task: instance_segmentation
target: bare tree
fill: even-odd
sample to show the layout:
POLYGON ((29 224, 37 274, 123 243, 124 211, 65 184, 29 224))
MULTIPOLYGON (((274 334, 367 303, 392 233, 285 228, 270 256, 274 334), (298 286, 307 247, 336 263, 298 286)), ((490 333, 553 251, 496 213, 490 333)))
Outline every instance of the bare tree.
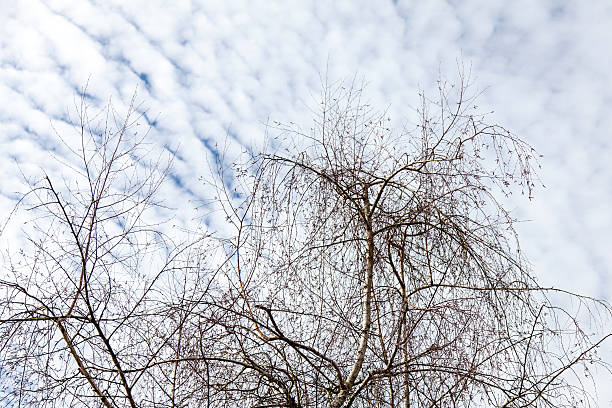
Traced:
POLYGON ((457 407, 480 406, 513 407, 575 407, 595 404, 576 371, 597 359, 595 350, 603 339, 592 339, 581 329, 577 315, 547 300, 549 292, 566 293, 592 312, 609 309, 607 304, 538 285, 520 252, 512 218, 499 199, 518 191, 531 197, 534 181, 534 150, 500 125, 490 124, 476 112, 464 78, 456 88, 440 81, 437 100, 422 99, 418 124, 413 131, 392 132, 386 113, 379 114, 362 101, 362 91, 353 85, 325 86, 319 112, 310 131, 277 123, 280 137, 294 142, 287 150, 257 155, 237 169, 238 181, 223 197, 224 209, 236 232, 224 244, 233 258, 226 273, 232 285, 229 308, 235 317, 226 352, 241 369, 233 395, 250 407, 457 407))
MULTIPOLYGON (((58 407, 77 406, 99 407, 184 406, 186 400, 197 400, 205 391, 186 386, 193 382, 182 373, 198 353, 185 347, 184 336, 199 319, 191 318, 192 304, 207 294, 213 281, 203 262, 206 247, 206 238, 176 243, 164 233, 157 211, 163 209, 155 197, 171 163, 144 142, 145 134, 137 135, 139 115, 133 99, 126 115, 120 116, 111 106, 91 117, 83 96, 78 110, 77 139, 71 141, 58 135, 73 157, 60 162, 61 174, 43 173, 42 178, 30 182, 31 188, 19 204, 32 215, 31 228, 23 230, 29 245, 16 254, 7 254, 2 272, 0 306, 0 405, 7 407, 30 406, 58 407)), ((205 326, 198 321, 198 330, 205 326)))
POLYGON ((530 196, 534 187, 534 150, 524 142, 475 111, 466 81, 454 87, 440 81, 436 100, 422 99, 415 128, 392 132, 389 119, 362 102, 362 90, 353 85, 325 86, 319 111, 309 132, 280 124, 276 149, 252 156, 230 167, 217 162, 216 197, 205 197, 222 211, 228 227, 208 234, 177 234, 158 221, 165 210, 156 198, 170 164, 136 133, 139 109, 132 103, 126 115, 120 116, 111 107, 91 118, 83 98, 79 109, 77 142, 60 138, 76 160, 61 165, 64 174, 43 173, 19 204, 34 218, 24 233, 29 243, 18 254, 6 254, 0 286, 0 406, 205 407, 571 407, 596 405, 582 376, 589 362, 601 363, 595 349, 607 336, 595 339, 581 328, 581 310, 587 318, 610 312, 606 303, 539 285, 520 252, 513 219, 502 203, 515 191, 530 196), (578 311, 548 300, 551 293, 567 296, 581 304, 578 311))

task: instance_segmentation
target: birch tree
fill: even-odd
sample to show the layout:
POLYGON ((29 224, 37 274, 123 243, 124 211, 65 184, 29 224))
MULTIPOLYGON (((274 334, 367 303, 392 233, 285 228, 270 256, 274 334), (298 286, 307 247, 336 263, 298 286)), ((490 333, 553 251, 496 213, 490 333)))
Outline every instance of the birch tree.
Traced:
MULTIPOLYGON (((390 119, 362 102, 362 91, 353 85, 326 86, 314 124, 308 131, 276 123, 279 140, 294 141, 289 147, 259 154, 239 168, 238 194, 225 194, 225 210, 236 231, 226 244, 234 259, 227 273, 233 284, 232 311, 238 318, 233 328, 238 349, 229 350, 241 364, 243 389, 236 392, 252 406, 323 407, 525 407, 586 406, 594 402, 573 375, 588 362, 597 361, 595 350, 602 340, 589 337, 580 327, 578 316, 548 300, 549 294, 563 292, 540 286, 521 253, 512 217, 502 201, 513 194, 531 198, 536 182, 537 154, 526 142, 476 112, 467 82, 453 86, 440 82, 436 100, 422 98, 416 128, 396 132, 389 128, 390 119)), ((608 308, 607 304, 565 293, 592 311, 608 308)))
POLYGON ((466 80, 454 86, 440 81, 436 98, 421 97, 415 126, 393 131, 389 117, 363 102, 363 91, 354 84, 325 86, 311 128, 275 123, 269 149, 228 165, 221 157, 215 169, 218 177, 207 180, 216 195, 202 198, 217 212, 218 231, 207 225, 202 234, 171 234, 158 215, 169 211, 158 198, 170 165, 137 133, 138 109, 132 102, 126 116, 107 108, 101 116, 90 116, 86 104, 80 104, 76 139, 57 135, 73 158, 60 164, 61 172, 41 171, 18 206, 33 220, 22 230, 26 243, 17 253, 5 253, 0 287, 0 406, 71 407, 364 407, 561 407, 596 406, 587 378, 591 364, 606 368, 596 349, 608 336, 594 337, 584 324, 609 319, 609 304, 563 290, 541 286, 521 253, 514 219, 505 206, 517 196, 531 197, 537 182, 537 154, 526 142, 477 112, 466 80), (558 301, 562 295, 579 307, 558 301))

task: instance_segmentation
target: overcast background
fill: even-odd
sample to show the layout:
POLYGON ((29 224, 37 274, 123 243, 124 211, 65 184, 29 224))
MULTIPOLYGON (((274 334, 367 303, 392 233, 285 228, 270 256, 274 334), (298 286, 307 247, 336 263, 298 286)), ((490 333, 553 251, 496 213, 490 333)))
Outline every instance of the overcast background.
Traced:
MULTIPOLYGON (((612 263, 612 149, 610 144, 612 91, 612 2, 607 0, 569 1, 496 1, 490 0, 366 1, 70 1, 0 0, 0 211, 4 219, 23 188, 17 162, 26 173, 48 162, 48 152, 64 153, 51 127, 66 133, 69 115, 74 115, 74 101, 85 83, 92 107, 112 101, 121 111, 138 86, 138 100, 144 102, 152 142, 177 152, 173 176, 165 192, 174 198, 170 204, 177 209, 177 222, 189 222, 193 215, 189 210, 207 194, 197 178, 208 175, 208 162, 216 143, 249 146, 262 142, 268 120, 293 121, 308 127, 309 108, 315 108, 323 76, 334 80, 358 77, 368 82, 367 97, 382 109, 389 108, 395 124, 402 124, 417 105, 417 89, 432 89, 438 76, 456 80, 458 61, 471 69, 473 84, 484 92, 478 101, 482 111, 495 110, 492 118, 532 144, 543 156, 541 178, 546 187, 538 189, 532 201, 516 196, 510 204, 519 218, 528 221, 520 224, 521 244, 541 282, 610 300, 612 293, 611 267, 612 263)), ((611 378, 599 375, 601 406, 612 406, 611 378)), ((612 363, 611 347, 606 348, 605 357, 612 363)))

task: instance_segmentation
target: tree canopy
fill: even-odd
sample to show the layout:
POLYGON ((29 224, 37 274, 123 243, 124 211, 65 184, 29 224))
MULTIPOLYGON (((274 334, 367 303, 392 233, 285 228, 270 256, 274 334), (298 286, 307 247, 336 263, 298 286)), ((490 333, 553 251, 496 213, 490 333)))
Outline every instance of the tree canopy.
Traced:
POLYGON ((463 77, 456 87, 440 80, 436 100, 422 94, 416 126, 396 131, 387 116, 363 102, 363 92, 355 83, 324 85, 320 106, 308 130, 277 123, 272 130, 276 136, 261 153, 245 153, 242 159, 228 166, 221 156, 215 166, 216 176, 206 181, 216 193, 208 199, 226 221, 226 229, 171 238, 150 213, 161 205, 157 197, 171 164, 153 153, 132 128, 138 120, 132 109, 119 122, 112 109, 107 110, 101 131, 93 131, 85 104, 80 107, 79 144, 69 146, 80 164, 66 167, 64 176, 42 172, 18 205, 32 215, 34 228, 23 231, 30 245, 5 256, 0 287, 0 402, 1 406, 210 407, 576 407, 596 404, 581 376, 591 362, 606 366, 596 355, 597 346, 608 336, 593 337, 585 330, 581 312, 594 319, 607 318, 608 303, 540 285, 521 253, 514 219, 504 205, 514 192, 531 197, 536 182, 537 154, 527 143, 478 112, 463 77), (583 307, 579 310, 550 300, 550 293, 565 295, 583 307))

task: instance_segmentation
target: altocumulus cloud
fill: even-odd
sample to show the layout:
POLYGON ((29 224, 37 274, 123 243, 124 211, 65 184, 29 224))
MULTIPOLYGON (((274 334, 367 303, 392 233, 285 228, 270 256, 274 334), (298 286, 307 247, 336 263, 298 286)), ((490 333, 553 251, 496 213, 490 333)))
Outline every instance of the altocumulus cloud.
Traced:
MULTIPOLYGON (((6 215, 22 188, 20 171, 32 175, 44 163, 52 169, 58 163, 47 159, 50 151, 60 159, 68 153, 54 135, 54 129, 69 139, 74 100, 87 83, 87 103, 99 109, 111 99, 119 111, 125 110, 136 87, 142 104, 143 126, 150 127, 151 142, 176 153, 171 183, 165 192, 177 210, 176 222, 189 223, 193 216, 188 210, 206 198, 206 187, 196 179, 209 173, 209 165, 226 145, 230 153, 262 144, 267 120, 293 121, 308 127, 309 109, 315 107, 322 75, 334 79, 357 76, 368 81, 367 95, 381 108, 386 108, 399 126, 417 104, 417 88, 431 89, 439 75, 456 78, 458 59, 470 65, 476 86, 486 89, 479 101, 483 111, 497 109, 491 116, 534 145, 543 156, 542 180, 547 188, 538 190, 533 201, 514 199, 518 218, 533 220, 520 225, 523 248, 543 282, 611 300, 612 237, 612 182, 611 149, 612 55, 612 5, 606 0, 584 2, 467 0, 310 2, 304 1, 130 1, 32 1, 2 2, 0 20, 0 210, 6 215)), ((612 395, 602 387, 600 401, 604 406, 612 395)))

